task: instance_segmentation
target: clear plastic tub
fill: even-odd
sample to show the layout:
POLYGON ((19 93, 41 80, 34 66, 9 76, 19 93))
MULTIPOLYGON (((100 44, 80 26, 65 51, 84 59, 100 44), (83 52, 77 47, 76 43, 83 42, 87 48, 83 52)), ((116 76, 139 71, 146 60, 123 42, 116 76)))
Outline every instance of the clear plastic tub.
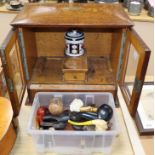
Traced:
POLYGON ((32 109, 28 126, 28 133, 30 133, 35 141, 36 149, 39 152, 52 152, 60 154, 75 155, 89 155, 95 153, 101 153, 108 154, 111 152, 112 146, 112 142, 115 137, 118 133, 118 122, 116 118, 115 110, 115 106, 112 94, 110 93, 72 93, 67 93, 47 92, 41 92, 36 94, 33 102, 32 109), (58 130, 53 131, 49 130, 40 130, 36 128, 36 121, 35 123, 36 117, 36 112, 38 107, 43 105, 47 107, 52 97, 59 97, 57 96, 61 97, 65 108, 69 108, 70 103, 76 98, 81 99, 84 103, 86 105, 91 104, 89 103, 95 104, 98 108, 101 104, 105 103, 109 105, 113 108, 113 112, 114 112, 111 122, 112 126, 110 130, 106 131, 86 131, 58 130))

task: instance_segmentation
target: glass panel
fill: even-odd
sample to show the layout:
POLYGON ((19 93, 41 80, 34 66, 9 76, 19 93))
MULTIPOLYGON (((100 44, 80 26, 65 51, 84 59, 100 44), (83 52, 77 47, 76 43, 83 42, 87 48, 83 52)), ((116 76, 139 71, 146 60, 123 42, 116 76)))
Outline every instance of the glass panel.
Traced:
POLYGON ((10 61, 11 65, 10 66, 13 72, 13 81, 15 88, 16 89, 18 98, 20 99, 23 87, 23 83, 21 75, 21 70, 20 66, 21 68, 18 58, 16 45, 14 45, 9 54, 10 61))
POLYGON ((135 48, 131 45, 129 51, 128 60, 126 72, 125 78, 124 82, 125 80, 125 85, 130 95, 132 94, 133 86, 134 86, 134 82, 135 78, 138 65, 139 57, 138 53, 135 48))

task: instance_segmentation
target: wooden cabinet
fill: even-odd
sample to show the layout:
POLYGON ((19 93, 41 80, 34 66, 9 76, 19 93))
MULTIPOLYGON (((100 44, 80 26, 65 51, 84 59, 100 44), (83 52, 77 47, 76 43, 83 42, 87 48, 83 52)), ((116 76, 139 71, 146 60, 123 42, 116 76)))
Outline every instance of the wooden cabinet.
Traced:
POLYGON ((62 92, 66 91, 71 92, 75 91, 84 92, 111 92, 116 99, 117 87, 119 83, 129 108, 131 114, 134 116, 136 111, 146 71, 150 53, 149 49, 142 40, 132 28, 133 24, 125 12, 120 4, 40 4, 28 4, 16 17, 11 24, 14 27, 1 47, 1 55, 11 98, 13 101, 15 111, 18 116, 18 114, 25 86, 27 86, 29 101, 32 103, 35 93, 39 91, 58 91, 62 92), (84 44, 86 56, 83 61, 83 56, 79 57, 80 61, 65 56, 64 51, 65 46, 64 33, 70 29, 79 29, 84 32, 85 37, 84 44), (135 77, 132 83, 126 80, 127 67, 130 59, 130 54, 133 55, 136 60, 135 70, 135 77), (130 91, 127 84, 131 84, 132 90, 130 91), (77 64, 76 71, 74 69, 73 64, 77 64), (132 46, 134 47, 134 51, 128 49, 132 46), (65 68, 68 63, 71 64, 69 68, 65 68))

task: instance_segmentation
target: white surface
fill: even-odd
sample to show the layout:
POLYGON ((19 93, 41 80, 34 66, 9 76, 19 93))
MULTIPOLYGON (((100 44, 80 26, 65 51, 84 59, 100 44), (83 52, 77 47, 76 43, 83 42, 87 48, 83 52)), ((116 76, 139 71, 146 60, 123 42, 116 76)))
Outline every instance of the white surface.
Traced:
POLYGON ((151 52, 150 60, 149 61, 149 65, 147 71, 147 76, 154 76, 154 23, 150 22, 134 22, 135 24, 134 28, 136 31, 148 46, 150 48, 151 52))
POLYGON ((11 28, 10 24, 13 19, 15 18, 16 14, 10 14, 4 13, 0 13, 0 45, 1 45, 8 33, 11 28))
POLYGON ((154 89, 154 85, 145 85, 144 84, 143 89, 140 100, 138 107, 138 111, 141 121, 143 125, 143 128, 147 129, 154 128, 154 113, 153 109, 154 105, 154 96, 151 96, 155 94, 153 93, 154 89), (151 119, 150 120, 149 115, 151 115, 151 119))
POLYGON ((137 132, 135 128, 135 127, 132 117, 131 119, 131 115, 130 115, 126 104, 122 95, 120 88, 118 86, 118 94, 120 106, 123 114, 126 125, 128 132, 131 142, 133 149, 135 153, 135 155, 145 155, 145 153, 140 140, 137 132))

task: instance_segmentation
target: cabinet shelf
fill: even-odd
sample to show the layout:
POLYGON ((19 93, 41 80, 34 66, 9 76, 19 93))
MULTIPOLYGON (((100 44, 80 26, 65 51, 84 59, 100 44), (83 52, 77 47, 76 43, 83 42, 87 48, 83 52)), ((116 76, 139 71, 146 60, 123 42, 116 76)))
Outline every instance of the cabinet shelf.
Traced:
MULTIPOLYGON (((65 82, 63 79, 63 70, 62 72, 63 62, 64 58, 60 57, 39 57, 36 62, 35 66, 33 70, 32 76, 30 82, 32 84, 65 84, 65 82)), ((73 81, 74 84, 82 84, 80 83, 87 85, 114 85, 115 83, 114 75, 109 58, 103 57, 89 57, 87 58, 88 64, 88 71, 87 78, 85 82, 75 81, 73 81)), ((70 82, 71 85, 73 83, 71 82, 70 82)))

